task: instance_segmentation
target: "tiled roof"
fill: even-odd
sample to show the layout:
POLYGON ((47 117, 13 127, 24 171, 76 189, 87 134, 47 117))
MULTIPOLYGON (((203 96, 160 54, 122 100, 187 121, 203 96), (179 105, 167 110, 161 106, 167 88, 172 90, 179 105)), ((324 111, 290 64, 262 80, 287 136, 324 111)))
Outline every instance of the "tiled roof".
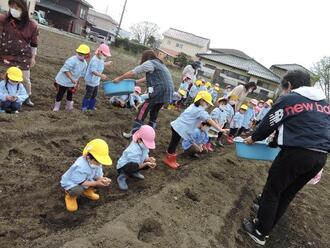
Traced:
POLYGON ((80 0, 81 3, 90 8, 93 8, 93 6, 86 1, 84 0, 80 0))
POLYGON ((230 49, 217 48, 213 48, 209 49, 213 52, 218 53, 233 55, 243 58, 247 59, 251 59, 252 58, 248 56, 248 55, 241 51, 234 49, 230 49))
POLYGON ((201 47, 207 46, 208 47, 210 43, 210 39, 205 38, 186 32, 171 28, 170 29, 166 31, 163 35, 166 37, 174 38, 175 39, 201 47))
POLYGON ((177 57, 180 52, 177 52, 169 49, 163 48, 162 48, 158 49, 158 50, 170 56, 175 58, 176 57, 177 57))
POLYGON ((276 67, 287 71, 294 70, 300 70, 308 72, 310 74, 311 74, 313 73, 304 67, 298 64, 274 64, 276 65, 272 65, 272 67, 276 67))
POLYGON ((245 71, 249 74, 255 76, 269 80, 276 83, 280 83, 280 78, 267 68, 262 65, 253 59, 252 58, 248 59, 247 59, 237 56, 229 54, 215 53, 200 53, 202 54, 197 54, 198 57, 210 60, 215 62, 233 67, 245 71))
POLYGON ((70 16, 75 17, 75 16, 71 10, 65 7, 55 3, 55 2, 48 0, 40 0, 40 2, 37 2, 36 5, 39 6, 52 10, 56 12, 57 12, 70 16))
POLYGON ((91 16, 92 16, 106 20, 107 20, 112 23, 116 25, 117 26, 118 24, 113 18, 108 15, 98 12, 92 9, 89 9, 88 15, 91 16))

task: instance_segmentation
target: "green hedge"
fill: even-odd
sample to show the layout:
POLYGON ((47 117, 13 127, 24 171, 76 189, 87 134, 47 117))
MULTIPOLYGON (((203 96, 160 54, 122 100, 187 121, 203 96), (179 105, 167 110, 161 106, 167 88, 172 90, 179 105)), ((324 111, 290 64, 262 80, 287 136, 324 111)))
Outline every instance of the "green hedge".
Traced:
POLYGON ((141 44, 134 42, 131 41, 126 38, 125 39, 121 38, 116 38, 115 43, 114 41, 114 46, 119 48, 120 47, 127 51, 131 51, 132 53, 137 54, 141 53, 146 50, 150 49, 150 48, 141 44))

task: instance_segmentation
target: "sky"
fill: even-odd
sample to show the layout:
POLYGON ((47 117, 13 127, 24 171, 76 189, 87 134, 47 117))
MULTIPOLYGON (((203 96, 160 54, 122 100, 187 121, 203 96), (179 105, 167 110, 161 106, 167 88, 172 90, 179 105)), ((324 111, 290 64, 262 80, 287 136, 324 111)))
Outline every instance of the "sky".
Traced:
MULTIPOLYGON (((170 28, 174 28, 207 38, 211 40, 210 48, 226 48, 237 49, 242 51, 267 67, 276 64, 298 63, 309 69, 324 56, 330 56, 330 1, 325 0, 232 0, 147 0, 128 0, 122 24, 122 28, 129 31, 129 27, 138 22, 148 21, 158 24, 161 34, 170 28)), ((97 11, 108 14, 119 22, 121 13, 125 0, 88 0, 97 11)))

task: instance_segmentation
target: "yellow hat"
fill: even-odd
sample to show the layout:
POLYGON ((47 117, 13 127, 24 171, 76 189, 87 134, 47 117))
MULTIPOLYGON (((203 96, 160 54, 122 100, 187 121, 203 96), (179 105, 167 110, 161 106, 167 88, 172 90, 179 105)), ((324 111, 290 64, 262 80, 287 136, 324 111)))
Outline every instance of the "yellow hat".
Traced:
POLYGON ((86 44, 81 44, 76 50, 77 53, 85 54, 85 55, 90 53, 90 49, 89 46, 85 45, 86 44))
POLYGON ((202 80, 197 80, 195 83, 196 86, 201 86, 203 84, 202 80))
POLYGON ((182 89, 178 91, 179 94, 183 96, 186 95, 187 92, 184 90, 182 89))
POLYGON ((89 154, 91 154, 97 161, 98 162, 103 165, 108 165, 108 166, 112 165, 112 161, 109 155, 109 149, 107 144, 104 140, 100 139, 94 139, 87 144, 83 151, 83 156, 85 156, 89 154))
POLYGON ((205 86, 208 88, 209 88, 213 85, 209 82, 206 82, 205 86))
POLYGON ((214 87, 215 91, 219 93, 221 91, 220 87, 216 86, 214 87))
POLYGON ((9 80, 16 82, 22 82, 23 80, 23 75, 22 70, 17 67, 10 67, 7 71, 6 73, 8 78, 9 78, 9 80))
POLYGON ((211 94, 207 91, 202 91, 198 92, 198 93, 195 99, 194 98, 194 102, 196 102, 200 100, 201 99, 202 99, 208 103, 209 105, 213 106, 212 99, 212 98, 211 94))
POLYGON ((248 110, 248 106, 244 104, 242 105, 241 105, 240 109, 247 110, 248 110))
POLYGON ((265 102, 270 106, 273 104, 273 100, 269 99, 265 102))
POLYGON ((235 101, 239 99, 238 96, 234 95, 230 95, 229 98, 231 100, 235 101))

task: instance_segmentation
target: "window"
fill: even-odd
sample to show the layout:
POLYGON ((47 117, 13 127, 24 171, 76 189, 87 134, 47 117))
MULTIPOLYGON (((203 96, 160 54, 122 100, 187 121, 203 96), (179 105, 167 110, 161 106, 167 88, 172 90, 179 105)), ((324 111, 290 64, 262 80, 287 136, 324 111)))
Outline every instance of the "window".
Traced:
POLYGON ((205 64, 205 67, 210 69, 214 70, 217 68, 215 66, 207 64, 205 64))
POLYGON ((176 43, 176 47, 181 48, 182 50, 183 44, 177 43, 176 43))
POLYGON ((86 19, 87 17, 87 10, 83 8, 81 8, 80 11, 80 18, 82 19, 86 19))
POLYGON ((224 74, 229 77, 240 80, 245 82, 249 82, 249 77, 244 76, 234 72, 226 70, 223 70, 223 74, 224 74))
POLYGON ((269 93, 267 93, 269 92, 261 89, 260 90, 260 94, 259 92, 260 96, 265 97, 267 98, 269 93))
POLYGON ((277 87, 269 83, 259 80, 258 79, 257 86, 262 87, 262 88, 267 89, 271 91, 275 91, 277 87))
POLYGON ((168 39, 167 44, 170 45, 171 43, 170 39, 169 41, 168 39))

